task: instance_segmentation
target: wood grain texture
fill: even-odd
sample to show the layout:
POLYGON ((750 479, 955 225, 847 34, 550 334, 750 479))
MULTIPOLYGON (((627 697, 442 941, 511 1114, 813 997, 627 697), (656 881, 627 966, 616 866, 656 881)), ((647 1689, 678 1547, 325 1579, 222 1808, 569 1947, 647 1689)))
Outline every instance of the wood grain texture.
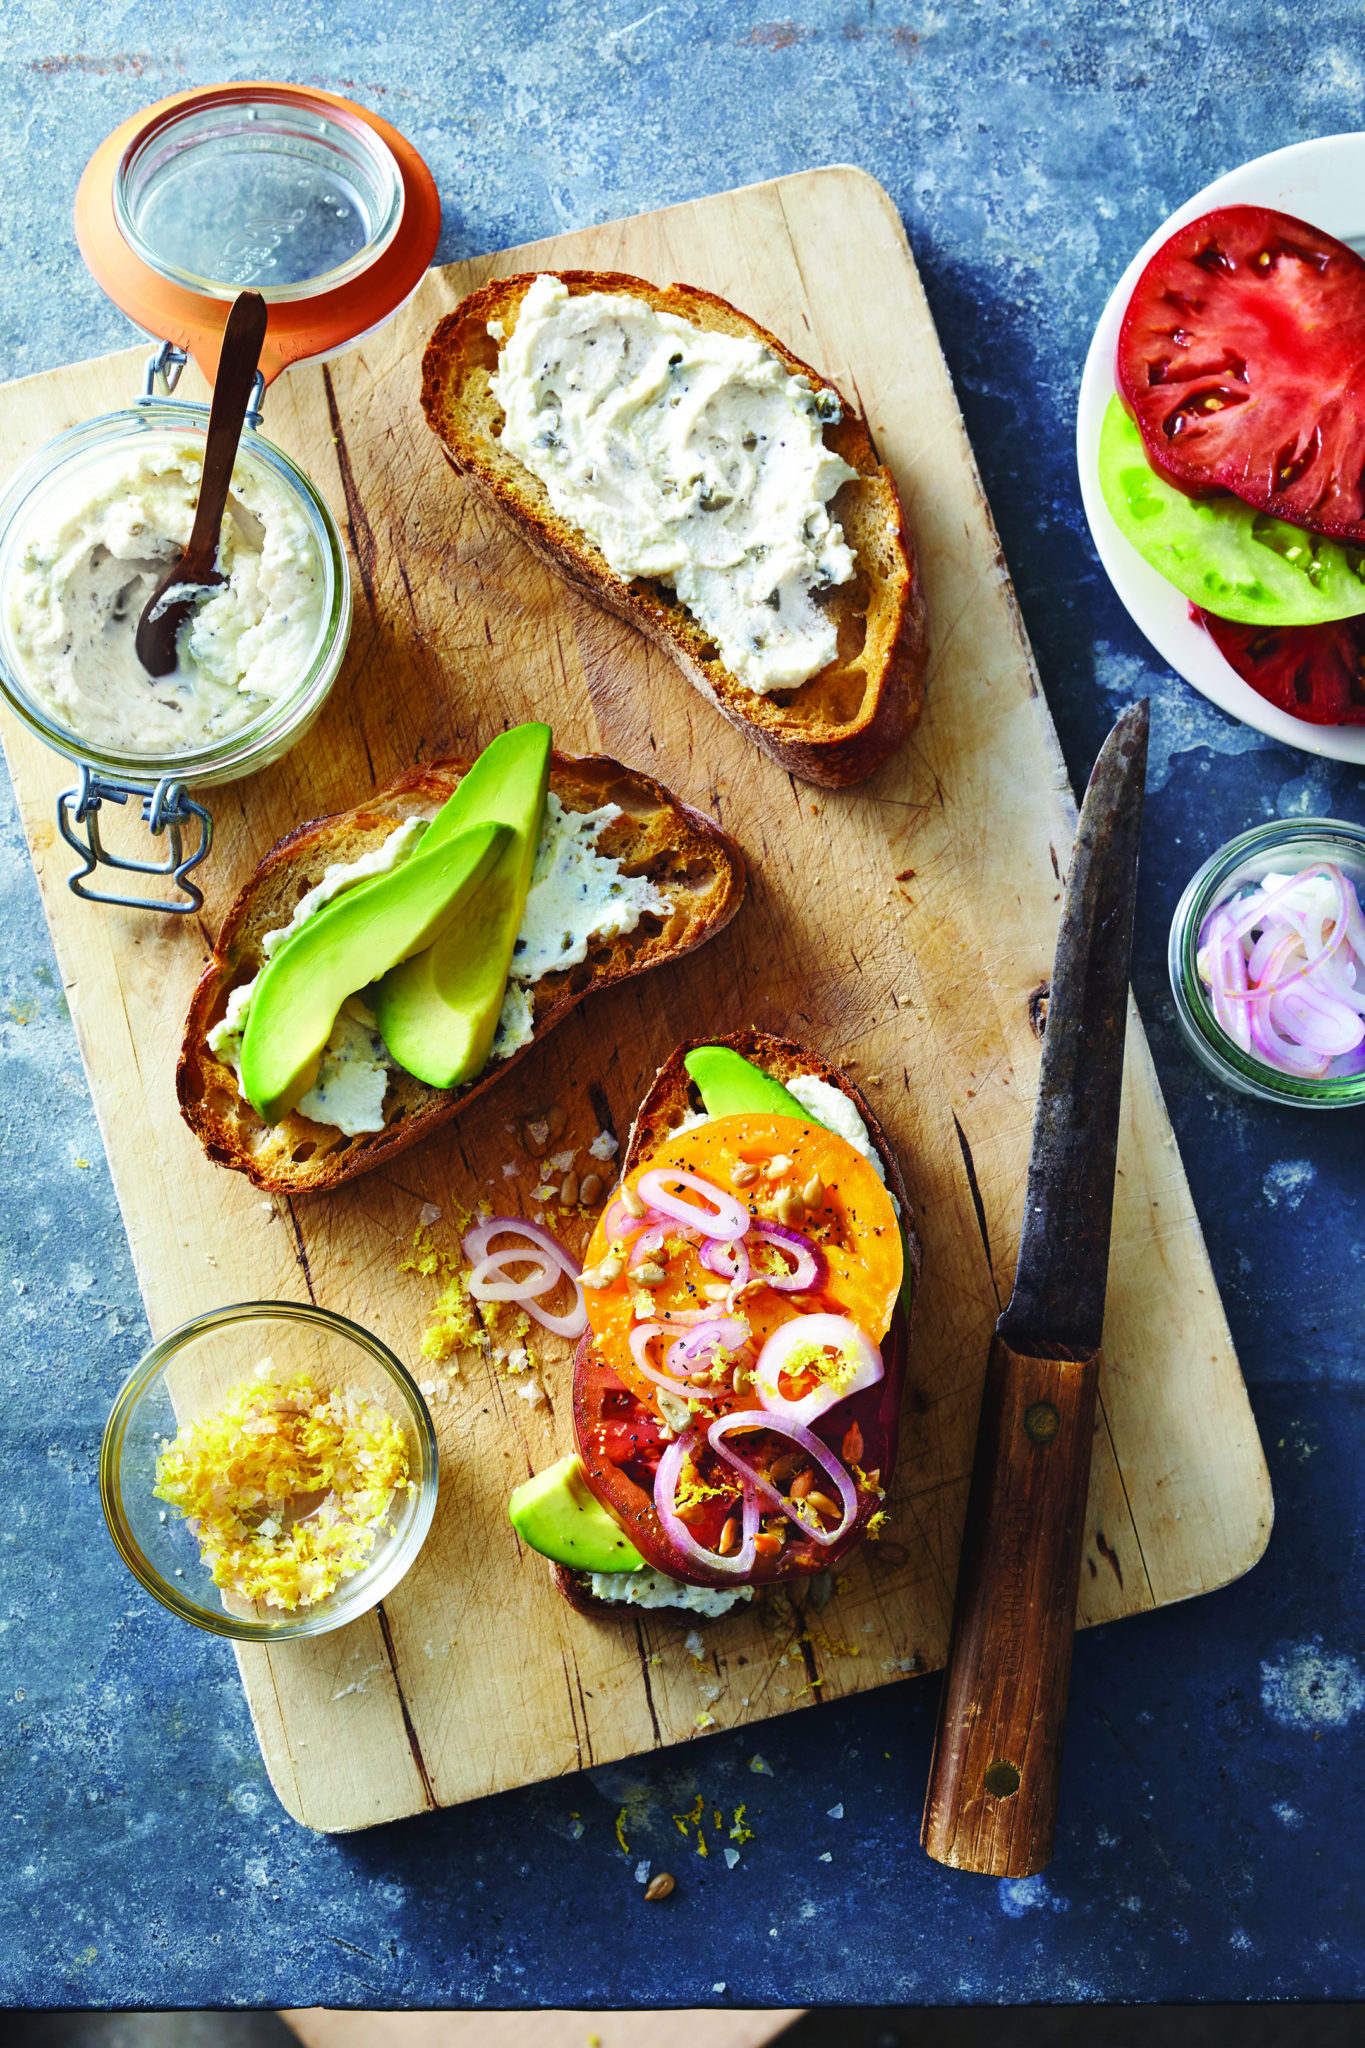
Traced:
MULTIPOLYGON (((580 1147, 608 1108, 619 1132, 677 1037, 755 1025, 810 1042, 864 1079, 903 1158, 925 1249, 925 1278, 887 1541, 864 1547, 823 1614, 746 1615, 709 1629, 698 1660, 669 1619, 593 1623, 570 1610, 506 1524, 507 1490, 569 1446, 568 1346, 541 1348, 550 1405, 533 1412, 478 1353, 435 1409, 443 1463, 441 1506, 423 1557, 383 1610, 336 1636, 239 1657, 268 1768, 288 1810, 314 1828, 353 1828, 696 1736, 900 1678, 943 1662, 984 1359, 1013 1272, 1039 1060, 1028 999, 1049 972, 1075 807, 930 316, 898 218, 882 189, 858 170, 807 173, 432 273, 398 321, 332 365, 293 371, 270 390, 266 425, 328 497, 353 550, 357 608, 347 663, 314 733, 272 770, 212 796, 217 829, 203 920, 207 932, 268 846, 306 817, 348 807, 416 760, 473 751, 511 718, 551 717, 558 746, 638 762, 737 834, 752 864, 747 905, 706 952, 583 1006, 521 1069, 445 1133, 355 1186, 270 1214, 245 1180, 210 1167, 176 1114, 173 1077, 180 1022, 208 948, 194 921, 99 911, 70 897, 52 813, 71 771, 6 719, 4 740, 153 1330, 230 1299, 314 1296, 415 1359, 433 1284, 397 1270, 421 1206, 531 1198, 511 1122, 558 1102, 580 1147), (855 396, 899 482, 917 544, 932 626, 925 717, 903 753, 860 788, 827 794, 799 787, 730 729, 638 634, 566 590, 453 477, 416 404, 422 346, 435 321, 484 278, 536 266, 614 268, 702 285, 739 303, 855 396)), ((1264 1462, 1172 1134, 1135 1012, 1130 1025, 1099 1412, 1077 1620, 1107 1621, 1225 1583, 1261 1554, 1272 1513, 1264 1462)), ((0 395, 6 457, 19 462, 60 426, 131 401, 144 354, 138 350, 10 385, 0 395)))
POLYGON ((1020 1355, 997 1332, 990 1347, 959 1565, 953 1622, 922 1832, 927 1853, 949 1866, 1002 1877, 1022 1877, 1043 1869, 1052 1857, 1088 1487, 1094 1442, 1098 1359, 1058 1359, 1020 1355))
POLYGON ((307 2048, 581 2048, 594 2039, 604 2048, 636 2048, 646 2035, 653 2048, 738 2048, 760 2048, 802 2016, 801 2009, 746 2010, 682 2009, 643 2013, 567 2011, 432 2013, 312 2009, 289 2010, 280 2015, 307 2048))

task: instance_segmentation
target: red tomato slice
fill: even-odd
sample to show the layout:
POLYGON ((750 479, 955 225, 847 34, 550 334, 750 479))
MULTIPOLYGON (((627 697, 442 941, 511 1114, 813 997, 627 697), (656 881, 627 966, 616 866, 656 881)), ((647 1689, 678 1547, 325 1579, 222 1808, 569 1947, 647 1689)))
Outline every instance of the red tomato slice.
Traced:
POLYGON ((1191 616, 1205 627, 1234 671, 1267 701, 1305 722, 1322 725, 1365 725, 1365 618, 1353 618, 1329 624, 1271 629, 1234 624, 1191 605, 1191 616))
MULTIPOLYGON (((878 1490, 860 1487, 858 1518, 836 1545, 822 1546, 800 1538, 793 1530, 776 1556, 758 1558, 742 1579, 700 1566, 673 1550, 653 1510, 652 1485, 663 1443, 657 1418, 600 1358, 591 1335, 583 1339, 574 1362, 573 1389, 575 1436, 589 1489, 621 1526, 650 1567, 685 1583, 719 1587, 771 1583, 836 1567, 863 1536, 868 1521, 881 1505, 878 1490)), ((886 1372, 881 1382, 850 1397, 817 1421, 813 1433, 847 1465, 855 1463, 864 1474, 878 1473, 882 1490, 888 1484, 897 1456, 901 1401, 907 1357, 907 1319, 898 1308, 881 1347, 886 1372), (845 1457, 844 1448, 855 1425, 862 1440, 862 1457, 845 1457)), ((706 1481, 730 1490, 708 1499, 688 1524, 699 1543, 715 1549, 724 1520, 737 1506, 739 1495, 734 1473, 706 1452, 701 1470, 706 1481)), ((753 1436, 736 1440, 745 1458, 754 1458, 758 1449, 753 1436)), ((774 1436, 769 1450, 791 1447, 774 1436)))
POLYGON ((1231 206, 1207 214, 1177 230, 1149 262, 1136 286, 1121 327, 1116 366, 1119 389, 1141 432, 1148 459, 1163 476, 1196 496, 1221 488, 1284 520, 1365 545, 1365 262, 1344 244, 1292 216, 1261 207, 1231 206))

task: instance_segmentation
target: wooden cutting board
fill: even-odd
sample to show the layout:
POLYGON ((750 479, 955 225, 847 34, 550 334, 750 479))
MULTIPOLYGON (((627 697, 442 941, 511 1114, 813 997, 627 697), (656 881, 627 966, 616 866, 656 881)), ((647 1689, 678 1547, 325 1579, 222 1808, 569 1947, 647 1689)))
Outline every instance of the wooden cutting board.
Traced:
MULTIPOLYGON (((1049 973, 1075 806, 915 265, 888 195, 856 169, 814 171, 433 272, 399 320, 330 366, 292 371, 267 394, 266 428, 310 473, 350 537, 357 601, 348 660, 318 726, 275 770, 212 795, 217 828, 203 922, 101 910, 72 898, 52 817, 71 770, 9 721, 3 737, 153 1331, 232 1299, 307 1297, 361 1320, 415 1364, 435 1282, 399 1270, 425 1202, 443 1209, 434 1239, 453 1245, 456 1207, 530 1201, 539 1174, 516 1140, 516 1119, 560 1105, 580 1159, 608 1112, 619 1131, 675 1038, 755 1024, 809 1041, 863 1079, 902 1154, 925 1247, 925 1271, 887 1539, 860 1552, 825 1607, 743 1613, 690 1638, 686 1623, 640 1615, 601 1624, 571 1612, 506 1524, 506 1493, 570 1445, 567 1347, 546 1341, 539 1358, 551 1401, 534 1410, 475 1352, 434 1408, 443 1459, 439 1510, 424 1556, 380 1611, 321 1641, 237 1653, 267 1765, 288 1811, 316 1829, 351 1829, 580 1768, 932 1670, 943 1661, 980 1384, 991 1326, 1011 1285, 1040 1053, 1029 1005, 1049 973), (830 795, 796 784, 731 730, 643 639, 564 588, 455 481, 417 407, 422 343, 437 319, 488 276, 536 267, 608 267, 718 290, 785 338, 858 400, 904 495, 930 603, 932 654, 925 718, 901 756, 861 788, 830 795), (270 844, 304 818, 349 806, 416 759, 475 750, 511 719, 549 717, 559 746, 645 765, 740 838, 752 864, 747 904, 706 952, 587 1005, 463 1121, 354 1187, 271 1212, 244 1178, 210 1167, 178 1119, 172 1079, 182 1013, 224 907, 270 844)), ((1267 1540, 1272 1510, 1265 1465, 1174 1140, 1135 1013, 1130 1031, 1102 1389, 1078 1620, 1103 1622, 1216 1587, 1250 1567, 1267 1540)), ((129 402, 140 385, 141 350, 12 383, 0 395, 6 459, 13 464, 66 424, 129 402)))

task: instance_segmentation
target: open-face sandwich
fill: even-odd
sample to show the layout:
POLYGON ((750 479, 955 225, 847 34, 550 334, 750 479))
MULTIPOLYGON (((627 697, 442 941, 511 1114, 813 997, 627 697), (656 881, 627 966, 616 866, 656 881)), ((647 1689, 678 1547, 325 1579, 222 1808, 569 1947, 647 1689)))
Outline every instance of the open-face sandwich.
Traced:
POLYGON ((868 1533, 876 1534, 897 1451, 901 1400, 920 1257, 901 1171, 872 1109, 849 1080, 807 1049, 756 1031, 679 1047, 660 1071, 634 1122, 618 1186, 592 1236, 582 1277, 588 1324, 572 1369, 575 1451, 516 1490, 509 1511, 519 1535, 551 1560, 559 1589, 582 1611, 607 1614, 645 1605, 715 1616, 753 1598, 756 1590, 829 1571, 868 1533))
POLYGON ((833 787, 861 781, 898 748, 920 714, 927 646, 920 583, 896 488, 861 417, 831 383, 743 313, 709 292, 606 272, 576 271, 495 279, 469 296, 434 329, 423 363, 422 406, 452 465, 559 575, 648 634, 734 725, 801 779, 833 787))
POLYGON ((230 907, 191 1003, 176 1077, 182 1114, 212 1159, 286 1195, 330 1188, 384 1162, 449 1120, 555 1027, 585 996, 681 956, 716 934, 736 912, 745 891, 745 862, 735 842, 657 782, 606 757, 553 754, 549 726, 527 723, 500 735, 473 764, 452 759, 413 769, 348 813, 303 825, 269 853, 230 907))

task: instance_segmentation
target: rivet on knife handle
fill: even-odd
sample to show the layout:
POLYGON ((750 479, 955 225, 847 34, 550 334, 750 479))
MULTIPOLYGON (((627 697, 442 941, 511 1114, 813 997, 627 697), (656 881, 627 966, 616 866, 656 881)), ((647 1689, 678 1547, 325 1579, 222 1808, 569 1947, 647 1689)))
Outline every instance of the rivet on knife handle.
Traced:
POLYGON ((998 1335, 992 1341, 970 1494, 948 1673, 945 1681, 922 1836, 927 1853, 947 1865, 1008 1877, 1030 1875, 1051 1859, 1094 1426, 1097 1362, 1024 1357, 998 1335))
POLYGON ((1051 1859, 1091 1452, 1111 1231, 1138 846, 1148 737, 1148 709, 1144 702, 1123 713, 1101 750, 1080 813, 1066 884, 1051 983, 1015 1285, 992 1339, 966 1516, 952 1634, 922 1835, 928 1853, 951 1866, 1001 1876, 1028 1876, 1051 1859))

